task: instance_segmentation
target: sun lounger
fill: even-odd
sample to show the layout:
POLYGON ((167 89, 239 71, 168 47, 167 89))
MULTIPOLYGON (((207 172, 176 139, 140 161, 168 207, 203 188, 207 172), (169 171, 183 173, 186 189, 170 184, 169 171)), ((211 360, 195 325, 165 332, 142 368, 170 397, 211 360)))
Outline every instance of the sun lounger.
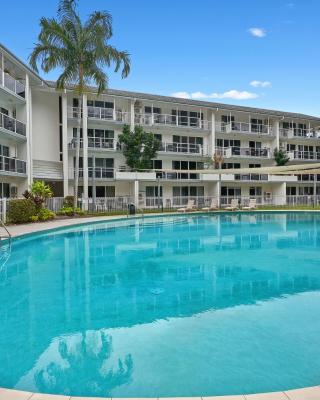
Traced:
POLYGON ((238 199, 231 199, 231 203, 230 205, 225 207, 225 210, 233 211, 239 209, 239 203, 238 199))
POLYGON ((193 200, 189 200, 186 206, 187 207, 180 208, 176 211, 181 212, 189 212, 194 210, 194 205, 195 201, 193 200))
POLYGON ((211 202, 210 206, 208 207, 204 207, 203 206, 202 211, 211 211, 218 210, 218 207, 216 199, 212 199, 211 202))

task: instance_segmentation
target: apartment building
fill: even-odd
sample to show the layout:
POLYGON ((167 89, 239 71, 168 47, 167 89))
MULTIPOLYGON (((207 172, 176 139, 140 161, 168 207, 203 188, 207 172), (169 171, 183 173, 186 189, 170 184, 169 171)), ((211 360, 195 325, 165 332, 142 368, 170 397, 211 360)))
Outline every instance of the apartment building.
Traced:
POLYGON ((32 71, 5 47, 0 44, 0 197, 20 196, 34 179, 42 179, 51 185, 57 198, 73 194, 76 142, 77 130, 80 130, 80 195, 88 206, 92 199, 130 199, 138 206, 153 207, 160 202, 166 207, 182 206, 190 197, 198 199, 221 196, 221 201, 227 203, 231 197, 247 198, 256 197, 261 202, 287 203, 289 197, 320 195, 320 176, 309 175, 297 176, 285 176, 261 174, 226 174, 221 176, 221 182, 216 174, 203 174, 198 171, 206 168, 209 159, 216 153, 222 154, 224 168, 247 168, 274 165, 273 153, 275 148, 281 148, 287 152, 291 163, 304 163, 320 161, 320 118, 301 114, 169 97, 110 89, 98 97, 93 87, 91 93, 83 96, 81 111, 78 99, 71 88, 62 92, 55 90, 55 83, 46 81, 32 71), (151 171, 136 172, 128 170, 118 139, 126 123, 133 129, 135 125, 141 125, 147 131, 152 132, 161 145, 151 171), (78 125, 82 112, 83 126, 78 125))

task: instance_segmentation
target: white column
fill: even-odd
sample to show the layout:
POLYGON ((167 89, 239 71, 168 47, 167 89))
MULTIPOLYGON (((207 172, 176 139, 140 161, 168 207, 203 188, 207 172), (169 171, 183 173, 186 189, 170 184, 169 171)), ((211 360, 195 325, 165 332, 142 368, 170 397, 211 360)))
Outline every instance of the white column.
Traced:
POLYGON ((4 87, 4 56, 2 52, 1 54, 1 70, 2 68, 1 76, 2 74, 1 79, 2 84, 4 87))
POLYGON ((83 120, 82 133, 83 155, 83 196, 85 200, 85 210, 87 209, 88 203, 88 146, 87 125, 87 114, 88 116, 87 109, 87 95, 83 95, 83 120))
POLYGON ((26 150, 27 172, 27 180, 29 188, 32 183, 33 179, 32 156, 32 102, 30 85, 29 78, 28 74, 26 74, 25 79, 26 84, 25 88, 26 110, 26 130, 27 146, 26 150))
POLYGON ((135 180, 134 183, 134 203, 137 210, 139 207, 139 180, 135 180))
POLYGON ((209 148, 211 158, 213 156, 215 152, 216 142, 216 120, 214 112, 212 110, 211 123, 211 136, 209 142, 210 143, 209 148))
POLYGON ((67 108, 67 96, 65 92, 62 96, 62 149, 63 171, 63 189, 64 197, 68 196, 69 192, 69 181, 68 183, 69 176, 69 172, 68 149, 68 139, 67 108))
POLYGON ((275 120, 273 124, 273 133, 274 133, 276 138, 275 139, 275 146, 278 150, 280 147, 280 125, 279 120, 275 120))
POLYGON ((134 109, 134 99, 132 99, 130 105, 130 130, 133 131, 134 129, 134 124, 135 126, 134 120, 135 122, 134 109))

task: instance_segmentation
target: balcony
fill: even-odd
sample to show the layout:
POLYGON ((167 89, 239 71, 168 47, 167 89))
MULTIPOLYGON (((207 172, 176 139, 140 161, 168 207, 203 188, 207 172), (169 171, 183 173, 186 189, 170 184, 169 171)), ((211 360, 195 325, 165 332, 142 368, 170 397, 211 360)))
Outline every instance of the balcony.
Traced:
POLYGON ((0 130, 2 130, 9 133, 14 133, 25 137, 26 135, 26 125, 18 120, 15 119, 4 114, 0 113, 0 130))
MULTIPOLYGON (((89 137, 88 138, 88 149, 103 150, 107 150, 112 151, 117 149, 115 140, 111 138, 89 137)), ((72 138, 69 142, 68 144, 68 148, 72 150, 76 150, 76 144, 77 140, 76 138, 72 138)), ((83 146, 83 139, 80 139, 80 147, 82 150, 83 146)))
MULTIPOLYGON (((102 180, 105 179, 114 179, 114 168, 98 167, 88 167, 88 176, 89 180, 92 179, 102 180)), ((70 179, 74 179, 75 175, 75 168, 70 168, 69 171, 69 177, 70 179)), ((84 171, 83 168, 79 168, 79 178, 82 179, 84 174, 83 175, 84 171)))
MULTIPOLYGON (((104 108, 89 106, 87 107, 88 113, 88 119, 92 119, 100 121, 107 121, 122 124, 126 124, 130 123, 130 113, 126 112, 119 111, 109 108, 104 108)), ((80 107, 68 107, 68 118, 75 119, 80 119, 82 116, 80 112, 80 107)))
POLYGON ((15 158, 3 156, 0 156, 0 173, 3 174, 7 175, 17 174, 22 175, 26 175, 26 162, 15 158))
POLYGON ((320 153, 315 151, 307 151, 293 150, 295 151, 287 152, 287 154, 291 161, 292 160, 311 161, 315 161, 320 160, 320 153))
POLYGON ((234 176, 234 180, 237 181, 266 181, 270 180, 267 178, 269 178, 268 174, 235 174, 234 176))
POLYGON ((0 85, 16 95, 23 99, 25 98, 25 88, 24 84, 19 81, 15 79, 9 74, 5 72, 0 68, 0 85))
POLYGON ((211 130, 211 124, 209 121, 196 117, 183 116, 179 116, 167 114, 143 114, 135 113, 134 120, 135 124, 139 125, 154 126, 164 126, 181 128, 185 128, 203 130, 211 130))
POLYGON ((159 152, 172 153, 179 153, 189 155, 201 156, 205 156, 209 154, 207 150, 203 145, 186 143, 170 143, 162 142, 160 147, 159 152))
POLYGON ((161 179, 162 180, 174 180, 172 181, 181 180, 201 180, 201 176, 199 173, 189 172, 170 172, 156 171, 156 177, 161 179))
POLYGON ((273 130, 273 128, 269 125, 257 124, 245 122, 237 122, 233 121, 229 123, 217 123, 216 126, 217 131, 221 133, 234 133, 254 135, 267 135, 272 136, 274 135, 273 130))
POLYGON ((310 129, 306 129, 294 128, 290 129, 280 128, 280 135, 282 138, 291 139, 299 138, 306 139, 319 139, 320 137, 320 130, 314 128, 310 129))
POLYGON ((270 157, 270 149, 268 148, 256 148, 232 147, 228 147, 226 148, 217 148, 217 153, 221 154, 223 157, 228 158, 234 157, 237 158, 260 158, 269 159, 270 157))

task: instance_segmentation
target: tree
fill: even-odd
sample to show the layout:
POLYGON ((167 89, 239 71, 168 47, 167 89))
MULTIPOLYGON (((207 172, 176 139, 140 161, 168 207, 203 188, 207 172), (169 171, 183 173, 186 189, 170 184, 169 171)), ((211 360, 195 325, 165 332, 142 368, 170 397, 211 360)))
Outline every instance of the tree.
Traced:
POLYGON ((112 17, 107 11, 93 11, 84 23, 80 17, 77 6, 77 0, 60 0, 57 18, 49 18, 41 17, 40 22, 40 31, 38 40, 29 58, 30 66, 38 73, 38 62, 45 74, 58 67, 63 70, 56 83, 57 90, 63 90, 71 86, 79 99, 78 124, 76 143, 76 151, 74 191, 74 210, 77 206, 78 192, 80 145, 80 128, 83 124, 82 105, 83 95, 89 91, 89 85, 93 83, 97 86, 98 95, 108 87, 108 77, 103 68, 113 65, 116 73, 122 67, 121 74, 123 78, 127 77, 130 71, 130 57, 126 51, 120 51, 107 43, 113 35, 112 24, 112 17))
POLYGON ((282 149, 277 149, 277 147, 274 151, 274 158, 277 166, 283 166, 287 164, 290 159, 282 149))
POLYGON ((123 146, 123 153, 126 159, 127 165, 133 169, 137 170, 141 170, 148 169, 152 168, 152 159, 156 158, 157 152, 160 148, 160 144, 159 140, 155 139, 153 133, 145 132, 142 127, 136 125, 133 132, 130 131, 130 127, 125 124, 122 134, 119 135, 119 141, 123 146))
POLYGON ((37 208, 38 209, 42 208, 44 203, 46 199, 52 197, 53 193, 49 185, 47 185, 42 181, 34 181, 32 184, 31 189, 30 191, 26 190, 23 195, 26 199, 29 199, 33 201, 37 208))

